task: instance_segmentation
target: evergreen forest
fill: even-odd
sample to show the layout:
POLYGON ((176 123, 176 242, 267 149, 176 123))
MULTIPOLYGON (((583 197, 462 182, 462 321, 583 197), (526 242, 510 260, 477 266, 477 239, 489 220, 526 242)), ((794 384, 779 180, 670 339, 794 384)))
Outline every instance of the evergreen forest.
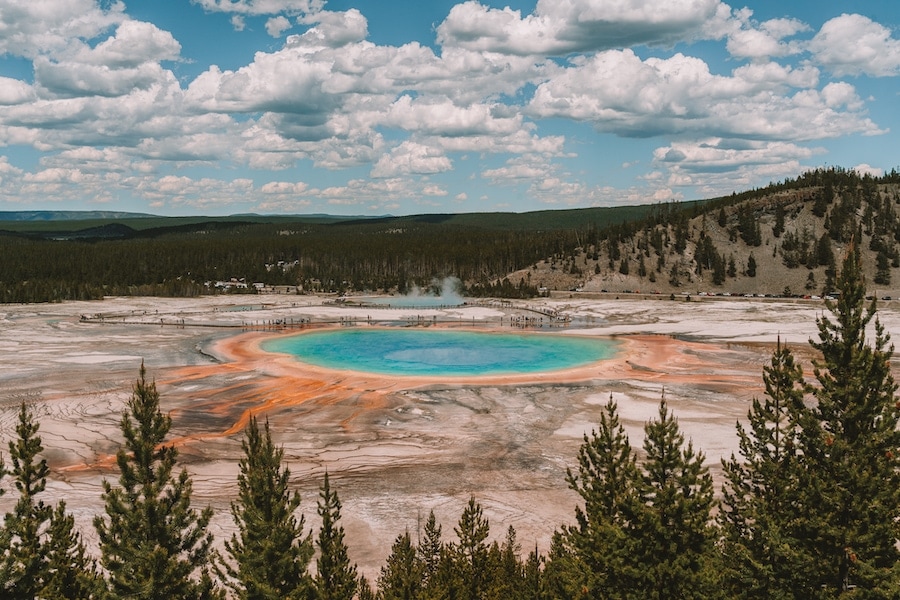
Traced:
POLYGON ((726 293, 782 295, 826 295, 834 291, 837 261, 851 239, 856 240, 867 281, 878 289, 892 289, 900 279, 900 174, 896 170, 879 177, 838 168, 818 169, 765 187, 712 199, 641 206, 513 213, 444 214, 370 218, 258 216, 168 218, 154 217, 0 221, 0 302, 39 302, 94 299, 119 295, 191 296, 255 289, 216 286, 229 281, 291 287, 298 293, 403 293, 412 288, 427 289, 433 281, 455 276, 469 296, 528 297, 556 290, 656 291, 662 293, 726 293))
POLYGON ((419 539, 399 531, 376 579, 364 579, 352 561, 353 543, 341 526, 342 504, 326 473, 315 503, 321 526, 312 532, 303 517, 310 503, 291 488, 290 470, 265 421, 251 420, 243 435, 237 494, 230 507, 236 531, 218 547, 209 529, 211 509, 195 506, 190 475, 178 466, 178 449, 165 441, 173 421, 160 410, 160 397, 142 366, 121 421, 122 445, 116 456, 117 478, 105 481, 99 491, 105 509, 93 519, 98 548, 89 552, 63 501, 49 506, 41 497, 50 476, 37 420, 24 402, 2 466, 2 490, 17 499, 0 528, 0 598, 207 599, 432 599, 897 598, 900 593, 900 401, 890 367, 893 345, 877 317, 875 300, 867 300, 859 245, 851 242, 833 281, 837 294, 819 318, 812 373, 804 373, 790 348, 778 343, 762 374, 766 395, 753 401, 745 420, 736 427, 740 453, 723 461, 724 481, 717 491, 701 449, 686 440, 663 396, 656 416, 644 425, 643 452, 637 454, 618 416, 618 408, 612 397, 566 473, 566 481, 580 500, 569 523, 558 524, 548 553, 521 547, 514 528, 494 533, 476 497, 470 499, 456 523, 437 523, 432 512, 419 539))

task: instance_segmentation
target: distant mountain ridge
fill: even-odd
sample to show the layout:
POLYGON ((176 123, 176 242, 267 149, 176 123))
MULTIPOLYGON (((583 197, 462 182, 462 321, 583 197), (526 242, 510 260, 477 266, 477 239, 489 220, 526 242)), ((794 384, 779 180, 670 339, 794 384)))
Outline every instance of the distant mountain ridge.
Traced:
POLYGON ((107 219, 123 219, 155 217, 151 214, 117 211, 86 211, 64 210, 32 210, 30 211, 0 211, 0 221, 65 221, 107 219))

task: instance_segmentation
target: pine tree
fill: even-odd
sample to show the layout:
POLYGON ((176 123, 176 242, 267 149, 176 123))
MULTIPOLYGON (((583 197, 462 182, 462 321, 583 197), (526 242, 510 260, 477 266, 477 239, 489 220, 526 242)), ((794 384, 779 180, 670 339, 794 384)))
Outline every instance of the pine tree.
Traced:
POLYGON ((815 250, 815 259, 817 264, 821 266, 834 266, 835 260, 831 244, 831 240, 827 233, 823 233, 821 237, 817 240, 815 250))
POLYGON ((452 543, 444 546, 435 573, 428 579, 428 583, 423 590, 422 599, 427 600, 459 600, 468 597, 469 582, 463 578, 463 572, 459 567, 457 550, 452 543))
POLYGON ((306 571, 314 552, 310 533, 304 534, 305 518, 295 516, 301 500, 298 492, 289 490, 290 470, 282 467, 284 451, 273 444, 268 420, 261 434, 256 416, 251 416, 242 445, 244 456, 240 459, 238 481, 239 497, 231 506, 232 516, 239 530, 225 544, 225 548, 233 563, 222 562, 222 569, 237 597, 242 600, 275 600, 305 598, 312 591, 312 580, 306 571))
POLYGON ((748 258, 747 269, 746 273, 748 277, 755 277, 757 273, 757 263, 755 258, 752 252, 751 252, 748 258))
POLYGON ((545 558, 540 554, 536 544, 535 547, 529 554, 524 566, 523 576, 524 580, 522 593, 521 597, 526 600, 540 600, 545 597, 545 590, 543 566, 545 562, 545 558))
POLYGON ((66 512, 65 501, 60 501, 51 515, 48 529, 46 533, 47 539, 44 545, 44 554, 46 562, 45 574, 39 597, 46 598, 76 600, 86 600, 99 597, 102 581, 97 575, 93 559, 88 555, 74 524, 74 518, 66 512))
POLYGON ((422 598, 429 600, 442 600, 458 594, 463 584, 459 577, 455 567, 455 552, 442 541, 442 526, 437 523, 433 510, 429 514, 424 527, 424 535, 417 548, 417 555, 422 567, 423 584, 422 589, 422 598))
POLYGON ((807 280, 805 286, 805 288, 807 291, 815 289, 816 283, 814 272, 810 271, 808 274, 807 280))
POLYGON ((565 587, 564 578, 573 581, 584 579, 582 584, 591 596, 599 595, 603 589, 616 589, 621 587, 628 558, 624 529, 630 508, 634 504, 639 474, 628 436, 619 420, 616 404, 611 395, 597 427, 589 437, 586 433, 578 457, 579 466, 577 473, 567 470, 568 485, 581 496, 585 506, 576 508, 576 525, 565 528, 557 543, 548 568, 557 587, 565 587))
POLYGON ((143 363, 121 423, 125 444, 117 453, 117 464, 120 470, 119 485, 115 487, 107 481, 103 482, 106 518, 96 516, 94 523, 99 538, 102 564, 107 573, 107 587, 110 597, 152 600, 189 600, 221 597, 209 574, 211 535, 206 531, 213 512, 208 508, 198 513, 191 507, 192 483, 186 469, 176 478, 172 475, 178 453, 175 447, 162 444, 171 426, 171 418, 161 413, 155 383, 147 381, 143 363))
POLYGON ((374 591, 365 576, 359 575, 357 582, 357 591, 356 600, 377 600, 376 592, 374 591))
POLYGON ((483 507, 471 497, 460 518, 458 525, 454 530, 458 538, 458 543, 454 545, 456 570, 466 583, 462 598, 470 600, 475 600, 481 597, 487 585, 489 548, 486 542, 489 535, 489 522, 483 515, 483 507))
POLYGON ((3 530, 3 552, 0 567, 0 588, 3 598, 16 599, 48 598, 71 599, 89 598, 98 589, 93 564, 74 528, 74 519, 66 514, 64 501, 60 501, 54 509, 36 497, 46 489, 46 480, 49 470, 45 459, 38 460, 38 455, 43 451, 42 440, 38 434, 39 426, 27 405, 23 401, 18 416, 17 439, 8 443, 13 468, 12 473, 19 496, 14 512, 6 514, 3 530))
MULTIPOLYGON (((4 590, 6 587, 6 582, 9 576, 5 557, 9 555, 12 540, 12 536, 8 524, 8 519, 4 519, 4 523, 0 525, 0 562, 0 585, 4 590)), ((2 455, 0 455, 0 483, 10 474, 7 469, 2 455)), ((0 497, 5 496, 6 490, 0 486, 0 497)))
POLYGON ((652 599, 675 598, 712 598, 718 590, 713 584, 714 530, 710 525, 714 496, 712 479, 705 465, 703 452, 695 452, 690 441, 686 446, 677 421, 663 398, 659 407, 659 418, 646 424, 644 447, 646 454, 638 487, 638 501, 633 508, 632 524, 628 528, 631 564, 627 574, 632 583, 625 586, 642 598, 652 599))
POLYGON ((380 573, 377 583, 379 597, 383 600, 414 600, 420 598, 423 584, 423 566, 417 555, 417 551, 411 540, 408 531, 395 539, 385 565, 381 567, 380 573))
POLYGON ((442 529, 441 525, 437 523, 433 510, 429 514, 424 527, 424 537, 418 545, 417 554, 423 568, 423 583, 427 586, 429 580, 437 571, 444 545, 441 538, 442 534, 442 529))
POLYGON ((43 553, 42 529, 51 517, 52 509, 37 497, 45 488, 49 468, 44 459, 38 460, 38 456, 43 450, 41 438, 37 435, 39 428, 25 402, 21 403, 16 430, 17 438, 8 444, 12 467, 11 473, 19 496, 13 512, 6 515, 4 527, 9 538, 9 546, 3 556, 0 565, 0 583, 3 587, 4 597, 12 600, 17 598, 30 599, 37 596, 44 578, 46 565, 43 553))
POLYGON ((889 285, 891 281, 891 271, 890 258, 884 250, 879 250, 876 257, 876 271, 874 279, 873 278, 874 283, 881 285, 889 285))
POLYGON ((804 403, 806 387, 801 368, 788 348, 779 341, 769 365, 764 368, 763 378, 766 394, 763 400, 754 399, 747 418, 747 426, 737 423, 740 459, 733 456, 722 464, 726 479, 719 519, 722 526, 725 575, 730 595, 736 598, 806 598, 815 596, 820 590, 808 577, 812 557, 806 553, 798 539, 797 523, 806 517, 807 507, 802 505, 803 492, 798 487, 800 459, 795 449, 802 445, 801 432, 812 415, 804 403))
POLYGON ((778 203, 775 208, 775 224, 774 222, 772 233, 774 238, 779 238, 784 231, 785 225, 785 213, 784 204, 778 203))
POLYGON ((514 527, 510 525, 507 530, 507 534, 502 546, 495 543, 491 545, 488 572, 488 579, 486 583, 486 589, 482 597, 490 599, 522 598, 525 594, 525 568, 519 556, 521 550, 514 527))
POLYGON ((837 280, 840 295, 836 302, 825 303, 832 316, 824 315, 817 320, 820 340, 809 343, 822 354, 821 360, 814 361, 814 373, 819 385, 813 389, 818 402, 813 409, 814 422, 805 430, 803 451, 807 464, 803 482, 809 492, 808 506, 816 509, 809 523, 810 550, 816 557, 814 574, 824 588, 838 594, 853 587, 865 589, 870 597, 893 597, 900 586, 898 543, 900 539, 900 433, 897 428, 900 408, 890 364, 893 349, 883 326, 876 317, 875 300, 867 305, 858 247, 851 243, 837 280), (871 322, 875 333, 874 346, 866 340, 866 329, 871 322))
POLYGON ((317 511, 321 519, 321 525, 316 543, 320 553, 317 565, 317 574, 315 582, 318 600, 352 600, 357 590, 357 566, 350 563, 344 539, 344 531, 340 523, 341 504, 336 492, 331 490, 327 471, 320 491, 317 511))

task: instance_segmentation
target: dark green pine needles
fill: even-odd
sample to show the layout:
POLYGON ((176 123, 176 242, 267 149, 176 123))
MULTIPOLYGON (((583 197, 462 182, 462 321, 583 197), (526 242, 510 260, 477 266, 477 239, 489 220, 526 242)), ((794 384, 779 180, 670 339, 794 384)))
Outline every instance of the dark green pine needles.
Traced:
POLYGON ((275 447, 267 420, 261 433, 256 417, 252 416, 246 429, 242 447, 244 455, 239 464, 238 487, 239 499, 231 504, 231 513, 239 531, 224 543, 230 560, 221 562, 220 572, 239 600, 292 600, 309 598, 313 591, 313 581, 307 570, 314 551, 310 533, 304 533, 305 518, 296 514, 301 502, 299 492, 289 490, 290 470, 283 466, 283 448, 275 447))
POLYGON ((126 443, 116 456, 120 474, 118 487, 105 480, 103 484, 106 517, 96 516, 95 525, 99 537, 102 563, 107 572, 108 594, 113 598, 131 598, 143 600, 201 600, 223 597, 209 575, 211 536, 207 529, 212 513, 210 507, 198 512, 191 508, 192 482, 185 469, 176 477, 172 474, 178 452, 175 447, 162 444, 171 426, 171 419, 161 413, 155 383, 147 381, 143 365, 120 425, 126 443))

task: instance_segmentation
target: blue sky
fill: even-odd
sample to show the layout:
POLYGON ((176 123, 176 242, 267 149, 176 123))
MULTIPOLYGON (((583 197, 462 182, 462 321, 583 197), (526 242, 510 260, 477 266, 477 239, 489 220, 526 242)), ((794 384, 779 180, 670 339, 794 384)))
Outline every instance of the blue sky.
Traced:
POLYGON ((124 210, 168 215, 257 213, 405 214, 435 212, 517 211, 638 204, 712 197, 759 186, 821 166, 838 166, 878 174, 900 167, 900 4, 893 0, 724 3, 718 0, 541 0, 506 2, 487 0, 133 0, 0 0, 0 210, 124 210))

